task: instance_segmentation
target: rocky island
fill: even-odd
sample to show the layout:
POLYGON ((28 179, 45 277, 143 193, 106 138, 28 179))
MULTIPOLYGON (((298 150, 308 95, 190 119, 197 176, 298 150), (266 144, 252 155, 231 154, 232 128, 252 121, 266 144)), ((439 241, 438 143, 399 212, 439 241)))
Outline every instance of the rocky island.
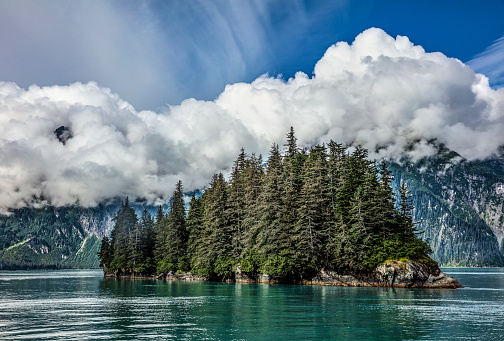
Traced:
POLYGON ((441 272, 436 262, 428 256, 432 251, 427 243, 419 238, 421 234, 412 218, 413 207, 407 186, 403 182, 398 194, 390 188, 393 177, 385 162, 378 163, 368 160, 368 151, 358 146, 351 149, 332 141, 326 145, 316 145, 308 150, 298 149, 292 127, 282 154, 277 144, 272 145, 266 164, 261 156, 249 155, 242 149, 232 168, 229 181, 221 174, 214 175, 207 189, 199 196, 193 195, 186 212, 182 182, 178 182, 170 202, 170 209, 166 215, 160 206, 154 219, 145 210, 139 220, 127 199, 117 213, 111 238, 103 237, 99 256, 106 276, 118 277, 275 283, 291 283, 340 286, 374 286, 440 288, 461 288, 457 281, 441 272))
MULTIPOLYGON (((388 287, 411 288, 445 288, 450 289, 463 288, 458 281, 442 272, 437 265, 429 265, 416 261, 389 261, 379 266, 372 272, 366 274, 342 275, 332 271, 323 271, 308 279, 268 275, 266 274, 250 274, 242 272, 240 269, 236 269, 234 278, 223 279, 228 282, 247 283, 282 284, 293 284, 335 286, 362 287, 388 287)), ((103 276, 117 278, 140 279, 178 280, 197 281, 205 281, 212 280, 211 277, 195 275, 188 273, 173 273, 151 274, 112 272, 105 272, 103 276)))

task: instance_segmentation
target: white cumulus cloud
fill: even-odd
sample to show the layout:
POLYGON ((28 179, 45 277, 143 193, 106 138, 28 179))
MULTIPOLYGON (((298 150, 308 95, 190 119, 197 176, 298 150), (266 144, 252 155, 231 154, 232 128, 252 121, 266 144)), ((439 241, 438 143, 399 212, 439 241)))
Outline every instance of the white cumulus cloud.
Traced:
POLYGON ((57 86, 21 88, 13 83, 0 81, 0 210, 43 204, 92 206, 110 197, 144 198, 155 204, 169 197, 177 180, 181 179, 187 191, 204 187, 213 173, 228 170, 242 146, 249 152, 266 154, 272 141, 282 144, 288 129, 293 125, 302 146, 333 140, 345 143, 361 144, 372 152, 373 157, 394 158, 403 154, 405 146, 417 143, 409 153, 416 159, 434 152, 426 141, 435 139, 469 159, 489 157, 504 141, 504 89, 492 90, 485 76, 476 73, 457 59, 449 58, 440 53, 427 53, 404 37, 393 38, 380 29, 372 28, 360 34, 352 44, 340 42, 330 47, 315 67, 313 77, 300 72, 288 80, 266 76, 260 77, 251 83, 229 84, 215 101, 186 100, 161 112, 139 111, 108 89, 93 83, 57 86), (53 132, 60 126, 68 127, 74 135, 63 144, 53 132))

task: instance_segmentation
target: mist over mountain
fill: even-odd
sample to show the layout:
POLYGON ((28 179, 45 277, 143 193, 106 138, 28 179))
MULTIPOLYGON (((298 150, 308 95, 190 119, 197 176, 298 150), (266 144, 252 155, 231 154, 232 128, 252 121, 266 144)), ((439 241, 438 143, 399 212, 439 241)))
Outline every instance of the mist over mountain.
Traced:
POLYGON ((213 101, 185 100, 179 105, 167 107, 159 111, 139 111, 112 91, 93 82, 56 86, 21 88, 14 83, 0 81, 0 212, 26 207, 78 205, 90 208, 111 197, 142 198, 155 205, 166 202, 177 180, 181 179, 187 191, 205 187, 213 173, 228 170, 241 147, 250 152, 266 154, 272 141, 282 141, 290 126, 294 126, 302 147, 332 140, 348 144, 359 144, 371 151, 371 157, 398 160, 407 155, 412 162, 436 153, 435 149, 428 141, 435 140, 469 160, 484 159, 495 154, 498 147, 504 144, 504 89, 492 90, 486 78, 458 60, 439 53, 429 53, 403 36, 393 38, 380 29, 372 28, 358 35, 352 44, 340 42, 330 47, 315 66, 313 75, 298 73, 290 80, 265 75, 250 83, 231 84, 213 101))

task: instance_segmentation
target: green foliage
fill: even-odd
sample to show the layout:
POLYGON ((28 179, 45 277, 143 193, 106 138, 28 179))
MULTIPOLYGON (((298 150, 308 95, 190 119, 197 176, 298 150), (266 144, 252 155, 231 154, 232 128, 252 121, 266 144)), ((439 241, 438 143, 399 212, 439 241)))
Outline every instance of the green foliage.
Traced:
POLYGON ((177 270, 177 263, 175 263, 171 262, 169 257, 165 257, 167 258, 163 258, 157 261, 157 265, 156 269, 157 273, 165 273, 172 272, 177 270))
POLYGON ((143 274, 148 274, 153 272, 155 268, 155 263, 153 259, 149 257, 147 257, 147 258, 135 264, 135 272, 143 274))
POLYGON ((290 275, 295 274, 299 271, 301 272, 304 270, 295 264, 294 264, 290 255, 285 252, 280 252, 280 254, 275 255, 267 257, 263 264, 260 268, 260 272, 265 274, 272 275, 290 275))
POLYGON ((241 260, 240 263, 240 267, 241 271, 249 273, 258 273, 260 270, 261 265, 265 262, 265 255, 263 254, 259 254, 256 250, 252 249, 251 248, 244 256, 241 260))
POLYGON ((180 257, 179 258, 177 262, 177 271, 181 271, 186 272, 190 270, 190 259, 188 255, 184 255, 180 257))
POLYGON ((428 255, 431 251, 430 247, 424 242, 416 238, 412 238, 406 241, 403 238, 402 234, 397 233, 383 242, 382 244, 373 245, 369 257, 362 262, 368 267, 372 268, 388 260, 411 259, 418 260, 429 259, 428 255))
POLYGON ((219 255, 216 259, 214 265, 214 269, 213 271, 216 276, 223 278, 232 278, 234 274, 234 270, 236 263, 236 261, 227 253, 226 253, 219 255))

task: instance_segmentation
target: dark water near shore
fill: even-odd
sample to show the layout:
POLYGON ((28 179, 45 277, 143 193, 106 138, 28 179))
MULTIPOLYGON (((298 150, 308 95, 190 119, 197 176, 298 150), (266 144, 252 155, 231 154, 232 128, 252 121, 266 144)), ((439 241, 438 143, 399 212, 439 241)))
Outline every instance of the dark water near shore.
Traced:
POLYGON ((465 289, 442 289, 358 288, 282 285, 246 284, 199 282, 169 282, 153 280, 128 280, 104 279, 100 270, 20 271, 0 271, 0 340, 95 340, 99 339, 122 340, 152 339, 157 340, 423 340, 504 340, 504 269, 465 269, 444 269, 446 273, 458 279, 465 289))

